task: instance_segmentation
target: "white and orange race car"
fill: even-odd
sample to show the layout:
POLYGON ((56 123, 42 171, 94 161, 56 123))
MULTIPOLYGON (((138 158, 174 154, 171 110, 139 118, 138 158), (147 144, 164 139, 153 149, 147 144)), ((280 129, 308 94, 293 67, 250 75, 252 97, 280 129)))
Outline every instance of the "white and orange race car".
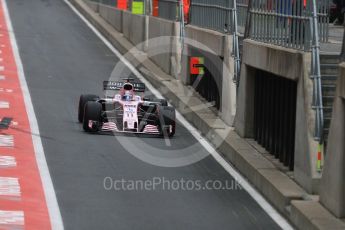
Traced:
POLYGON ((175 108, 168 106, 167 100, 161 99, 154 99, 147 97, 137 95, 136 93, 145 93, 145 84, 134 82, 134 79, 128 78, 122 82, 106 81, 103 82, 103 88, 106 92, 113 91, 117 92, 112 96, 104 96, 104 98, 94 95, 89 94, 80 96, 78 114, 78 121, 83 124, 83 129, 87 132, 93 133, 100 132, 114 132, 127 133, 150 134, 168 137, 173 137, 176 129, 176 121, 175 108))

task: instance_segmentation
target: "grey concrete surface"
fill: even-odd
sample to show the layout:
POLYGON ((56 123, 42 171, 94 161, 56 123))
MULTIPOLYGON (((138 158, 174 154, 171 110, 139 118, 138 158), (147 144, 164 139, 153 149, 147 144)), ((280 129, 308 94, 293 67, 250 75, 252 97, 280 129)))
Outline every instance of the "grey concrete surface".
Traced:
POLYGON ((222 92, 221 99, 222 97, 221 104, 221 116, 223 120, 228 125, 232 126, 234 124, 234 120, 236 112, 236 86, 233 81, 234 73, 234 58, 231 56, 233 43, 233 37, 229 35, 225 37, 224 56, 223 66, 222 92))
POLYGON ((123 11, 122 27, 123 29, 122 34, 123 32, 124 37, 128 39, 129 41, 130 35, 130 30, 131 18, 131 14, 132 16, 131 12, 127 11, 123 11))
POLYGON ((145 34, 146 26, 147 26, 145 22, 145 16, 141 15, 133 15, 131 12, 127 11, 123 11, 122 16, 122 23, 123 33, 125 37, 141 50, 144 50, 145 34))
POLYGON ((86 1, 86 3, 93 11, 98 12, 99 12, 99 4, 96 2, 90 1, 86 1))
POLYGON ((303 226, 302 230, 320 230, 324 229, 325 230, 329 229, 336 230, 341 230, 345 229, 345 223, 339 219, 334 218, 334 216, 323 207, 320 203, 316 201, 311 200, 309 201, 292 201, 291 210, 291 217, 295 223, 299 226, 303 226))
POLYGON ((149 30, 148 39, 149 37, 148 46, 148 55, 152 61, 162 69, 165 73, 170 74, 172 71, 172 65, 171 61, 173 49, 172 42, 172 36, 176 36, 174 28, 174 22, 159 18, 155 17, 149 17, 149 30))
POLYGON ((303 57, 304 53, 297 50, 289 49, 273 45, 261 43, 253 40, 246 39, 243 43, 243 57, 242 62, 245 64, 255 68, 270 72, 276 75, 287 78, 291 80, 298 80, 302 74, 303 68, 303 57))
POLYGON ((104 19, 116 29, 117 31, 122 32, 122 13, 123 11, 113 7, 107 6, 109 5, 99 4, 99 12, 100 16, 104 19))
POLYGON ((341 63, 339 66, 340 70, 340 74, 337 81, 337 87, 333 109, 330 131, 328 141, 328 146, 323 173, 321 180, 320 202, 335 215, 340 218, 345 218, 345 196, 344 198, 345 190, 345 150, 345 100, 344 96, 345 88, 345 63, 341 63))
POLYGON ((319 190, 319 183, 322 174, 316 171, 316 156, 318 144, 314 139, 315 116, 315 112, 312 108, 313 82, 310 78, 311 57, 310 54, 304 54, 302 61, 302 72, 299 78, 297 88, 296 117, 295 149, 294 172, 294 178, 307 192, 314 194, 318 194, 319 190))
MULTIPOLYGON (((202 44, 219 56, 224 56, 225 39, 225 35, 221 33, 211 30, 198 27, 191 25, 187 25, 185 29, 186 33, 186 37, 194 41, 196 41, 202 44)), ((203 46, 198 48, 203 49, 203 46)), ((197 43, 195 47, 198 47, 197 43)))
MULTIPOLYGON (((302 203, 299 208, 295 200, 312 200, 314 196, 310 196, 286 175, 282 173, 276 168, 264 156, 260 154, 251 146, 250 142, 242 138, 237 134, 211 111, 194 92, 171 76, 162 73, 160 68, 149 61, 144 61, 139 69, 154 86, 174 104, 178 107, 179 111, 206 136, 211 143, 218 147, 218 149, 235 167, 239 169, 247 179, 263 192, 267 199, 275 205, 297 228, 302 229, 306 228, 305 222, 299 219, 307 220, 310 219, 311 226, 315 229, 322 229, 327 230, 331 227, 338 227, 341 222, 333 216, 329 215, 324 208, 317 217, 309 209, 310 205, 303 205, 309 203, 302 203), (326 221, 326 226, 318 223, 326 221), (259 173, 260 170, 266 171, 266 173, 259 173)), ((109 38, 116 47, 126 53, 125 49, 131 49, 129 43, 109 27, 86 7, 78 0, 74 0, 75 5, 109 38)), ((131 62, 137 64, 143 57, 136 52, 131 52, 126 54, 131 62)), ((247 67, 247 71, 253 70, 253 68, 247 67)), ((320 210, 321 205, 317 204, 317 209, 320 210)))
POLYGON ((243 47, 243 54, 241 80, 237 102, 237 112, 235 120, 236 131, 243 137, 253 137, 254 125, 254 99, 255 69, 260 69, 291 80, 297 81, 296 125, 295 147, 294 179, 308 192, 314 194, 318 192, 320 176, 322 175, 316 171, 316 161, 317 143, 313 138, 315 115, 311 107, 312 103, 313 83, 309 76, 310 68, 310 54, 299 51, 262 43, 250 40, 244 40, 243 47))
POLYGON ((234 122, 236 131, 241 137, 246 138, 252 138, 254 135, 254 101, 255 81, 255 69, 248 65, 242 63, 241 70, 241 83, 239 86, 237 98, 237 106, 235 118, 234 122))
POLYGON ((344 26, 339 26, 329 25, 329 39, 327 43, 322 43, 320 44, 320 48, 322 53, 335 53, 340 54, 342 47, 342 43, 344 31, 344 26))
POLYGON ((131 72, 126 68, 120 72, 113 72, 114 66, 119 61, 112 53, 68 7, 62 0, 47 1, 35 0, 29 1, 11 0, 7 2, 18 43, 28 85, 36 114, 46 156, 64 223, 66 229, 221 229, 227 228, 238 229, 279 229, 276 225, 251 197, 244 190, 218 191, 106 191, 103 186, 104 177, 116 179, 148 180, 154 177, 164 177, 171 180, 180 178, 205 181, 210 180, 232 180, 228 173, 211 157, 187 166, 174 168, 157 167, 139 160, 129 152, 130 146, 137 146, 142 153, 154 156, 164 156, 166 150, 172 150, 170 157, 179 157, 205 151, 184 127, 178 124, 176 137, 171 140, 171 145, 167 146, 164 140, 157 138, 137 138, 128 136, 90 135, 83 132, 81 127, 77 122, 77 108, 78 98, 81 93, 92 93, 101 94, 101 81, 111 77, 127 76, 131 72), (154 151, 149 152, 142 146, 150 146, 154 151), (121 142, 129 141, 130 145, 122 147, 121 142), (186 151, 190 146, 194 148, 186 151))

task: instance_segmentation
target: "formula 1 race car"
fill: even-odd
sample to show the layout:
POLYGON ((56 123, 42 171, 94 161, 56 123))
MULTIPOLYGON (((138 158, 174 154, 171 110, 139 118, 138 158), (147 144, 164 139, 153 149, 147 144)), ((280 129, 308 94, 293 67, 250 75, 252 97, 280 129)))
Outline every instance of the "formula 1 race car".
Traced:
POLYGON ((116 91, 115 95, 111 96, 105 96, 101 98, 95 95, 81 95, 79 101, 78 118, 79 122, 83 124, 83 129, 87 132, 93 133, 100 132, 115 132, 126 133, 149 134, 170 137, 174 137, 176 126, 176 121, 175 109, 169 105, 165 99, 155 99, 147 97, 142 97, 135 94, 139 92, 144 93, 145 91, 145 84, 134 82, 134 79, 128 78, 122 82, 106 81, 103 82, 103 89, 108 92, 111 91, 116 91))

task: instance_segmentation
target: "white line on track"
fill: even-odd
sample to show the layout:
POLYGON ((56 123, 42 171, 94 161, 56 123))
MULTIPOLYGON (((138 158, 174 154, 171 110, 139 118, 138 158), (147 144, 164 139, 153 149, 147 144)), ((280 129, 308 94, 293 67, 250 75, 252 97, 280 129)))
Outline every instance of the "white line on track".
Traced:
MULTIPOLYGON (((200 143, 213 157, 231 176, 237 180, 240 184, 248 193, 261 207, 282 229, 287 230, 293 229, 291 225, 277 212, 253 186, 224 159, 222 157, 202 135, 177 111, 176 112, 177 118, 189 131, 200 143)), ((118 51, 97 29, 67 0, 63 0, 84 22, 104 43, 127 67, 138 77, 156 97, 160 98, 164 98, 158 90, 154 88, 150 82, 146 80, 140 72, 118 51)))
MULTIPOLYGON (((14 91, 11 89, 0 88, 0 92, 12 93, 14 91)), ((1 107, 1 103, 3 102, 0 102, 0 109, 1 107)), ((8 106, 9 108, 9 104, 7 101, 8 106)))
POLYGON ((6 211, 0 210, 0 229, 24 229, 24 215, 23 211, 6 211))
POLYGON ((0 196, 1 198, 14 199, 20 199, 21 195, 21 192, 18 178, 8 177, 0 177, 0 196))
POLYGON ((0 147, 13 147, 14 145, 14 139, 12 135, 5 135, 1 134, 0 137, 0 147))
MULTIPOLYGON (((20 57, 15 35, 14 32, 9 34, 11 43, 13 50, 15 61, 17 66, 18 74, 22 92, 24 96, 24 100, 28 118, 30 123, 31 131, 36 135, 32 135, 36 160, 41 178, 46 201, 50 218, 52 229, 56 230, 60 230, 64 229, 64 228, 55 192, 46 160, 40 136, 39 131, 38 125, 33 106, 30 94, 25 77, 22 62, 20 57)), ((12 25, 7 6, 6 0, 1 0, 4 9, 4 13, 7 25, 9 31, 14 31, 12 25)))
POLYGON ((11 156, 0 156, 0 169, 5 168, 9 168, 16 167, 17 165, 15 157, 11 156))
POLYGON ((0 101, 0 109, 8 109, 10 106, 9 102, 5 101, 0 101))

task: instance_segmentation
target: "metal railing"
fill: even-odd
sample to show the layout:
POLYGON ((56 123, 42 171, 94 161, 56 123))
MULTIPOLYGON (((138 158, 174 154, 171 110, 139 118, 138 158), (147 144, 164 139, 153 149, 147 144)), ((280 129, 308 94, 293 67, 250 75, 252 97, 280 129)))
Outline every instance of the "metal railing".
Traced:
POLYGON ((312 57, 311 68, 311 77, 313 81, 313 102, 312 107, 315 111, 316 115, 315 116, 315 126, 314 139, 323 145, 323 139, 324 118, 323 109, 321 77, 320 62, 320 54, 319 35, 319 31, 317 9, 316 0, 312 0, 311 4, 312 4, 311 8, 312 8, 311 26, 312 45, 311 46, 312 57))
MULTIPOLYGON (((233 35, 232 51, 232 55, 234 58, 234 74, 233 79, 234 83, 238 84, 239 80, 240 72, 240 62, 239 35, 237 7, 237 0, 192 0, 190 8, 190 24, 197 26, 214 30, 218 31, 222 33, 227 33, 233 35)), ((241 6, 241 13, 243 13, 243 9, 241 6)), ((241 18, 241 24, 244 18, 241 18)), ((248 0, 242 0, 243 2, 248 0)))
POLYGON ((332 1, 322 0, 317 0, 315 4, 316 4, 317 22, 319 34, 319 38, 320 42, 328 42, 329 32, 329 27, 330 7, 330 2, 332 1))
MULTIPOLYGON (((248 34, 250 38, 259 41, 291 48, 305 50, 310 50, 311 35, 309 29, 312 25, 310 20, 313 13, 313 0, 251 0, 251 6, 249 10, 250 16, 250 24, 248 34)), ((316 11, 316 20, 318 31, 320 41, 325 42, 328 40, 329 4, 329 0, 317 0, 316 11)))
POLYGON ((249 0, 236 0, 237 12, 238 23, 239 31, 242 35, 244 33, 246 22, 248 7, 249 0))
POLYGON ((233 18, 232 20, 233 24, 232 28, 233 28, 232 34, 233 36, 233 40, 232 55, 234 58, 234 74, 233 81, 236 85, 237 87, 239 86, 240 74, 241 69, 240 50, 239 40, 238 21, 238 13, 237 4, 236 0, 233 0, 233 18))
POLYGON ((345 29, 344 32, 343 37, 342 48, 340 56, 341 61, 344 62, 345 60, 345 29))
POLYGON ((251 39, 263 42, 300 50, 311 51, 311 70, 310 74, 313 81, 313 100, 312 107, 315 111, 315 124, 314 139, 322 143, 323 141, 323 123, 324 125, 323 114, 322 89, 320 65, 320 47, 319 42, 325 42, 328 38, 328 20, 329 0, 250 0, 249 14, 246 30, 247 28, 246 36, 251 39))
POLYGON ((234 1, 228 0, 191 0, 190 17, 190 24, 205 28, 216 30, 222 32, 232 31, 233 21, 234 5, 234 1))

